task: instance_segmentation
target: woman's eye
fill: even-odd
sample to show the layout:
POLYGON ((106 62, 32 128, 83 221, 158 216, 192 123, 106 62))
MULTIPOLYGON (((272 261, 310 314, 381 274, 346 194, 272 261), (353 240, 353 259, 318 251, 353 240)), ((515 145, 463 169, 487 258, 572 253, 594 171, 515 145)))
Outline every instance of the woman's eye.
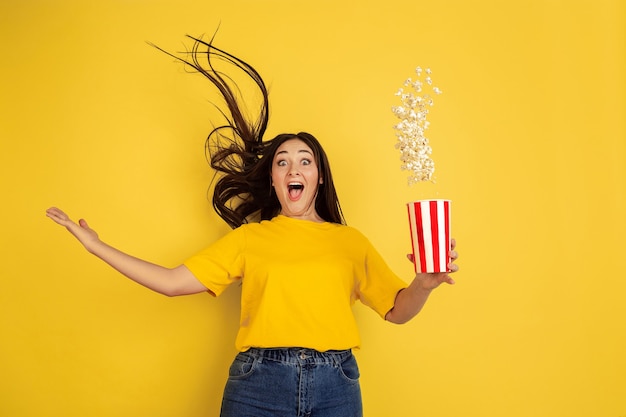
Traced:
POLYGON ((311 161, 307 159, 303 159, 305 160, 302 160, 302 164, 305 165, 310 165, 311 163, 311 161))
POLYGON ((277 160, 277 165, 280 166, 286 166, 286 164, 287 164, 285 160, 279 160, 278 162, 277 160))

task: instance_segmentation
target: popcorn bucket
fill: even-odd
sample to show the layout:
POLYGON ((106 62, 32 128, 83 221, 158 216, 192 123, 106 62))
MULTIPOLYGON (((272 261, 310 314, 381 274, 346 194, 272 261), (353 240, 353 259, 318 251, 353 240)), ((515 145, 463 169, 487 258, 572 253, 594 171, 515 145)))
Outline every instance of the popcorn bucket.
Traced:
POLYGON ((451 249, 450 226, 450 200, 434 199, 436 200, 423 200, 407 203, 415 270, 416 273, 425 272, 429 273, 448 272, 449 253, 451 249))

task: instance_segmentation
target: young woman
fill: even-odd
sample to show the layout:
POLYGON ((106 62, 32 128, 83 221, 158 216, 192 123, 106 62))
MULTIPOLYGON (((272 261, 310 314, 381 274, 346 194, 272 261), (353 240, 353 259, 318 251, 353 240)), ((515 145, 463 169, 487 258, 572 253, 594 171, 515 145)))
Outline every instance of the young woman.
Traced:
MULTIPOLYGON (((308 133, 282 134, 268 141, 262 141, 269 115, 266 88, 258 73, 243 61, 197 38, 194 42, 189 60, 178 58, 204 75, 218 88, 228 105, 227 123, 213 130, 207 140, 212 165, 221 175, 215 186, 213 201, 216 211, 234 230, 176 268, 165 268, 128 255, 103 242, 83 219, 76 223, 57 207, 48 209, 47 216, 66 228, 92 253, 132 280, 162 294, 173 296, 207 292, 217 296, 233 282, 242 282, 240 329, 235 343, 239 353, 231 366, 222 404, 222 417, 296 417, 362 417, 358 367, 351 351, 361 343, 351 306, 358 299, 391 323, 405 323, 421 310, 431 291, 443 283, 454 284, 448 273, 418 274, 409 286, 391 271, 367 239, 355 229, 345 225, 326 154, 317 139, 308 133), (263 98, 257 121, 248 121, 233 92, 235 87, 212 66, 216 59, 224 61, 245 72, 258 86, 263 98), (200 64, 200 57, 206 58, 205 66, 200 64)), ((453 242, 448 268, 452 272, 458 270, 453 242)))

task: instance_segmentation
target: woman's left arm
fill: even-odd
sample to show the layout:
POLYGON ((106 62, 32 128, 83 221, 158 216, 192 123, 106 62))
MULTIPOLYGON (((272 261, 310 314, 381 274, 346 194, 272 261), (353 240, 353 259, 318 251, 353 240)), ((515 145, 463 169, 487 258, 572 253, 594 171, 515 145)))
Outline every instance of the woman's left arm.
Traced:
MULTIPOLYGON (((419 273, 407 288, 403 289, 397 294, 394 306, 386 315, 385 319, 393 323, 400 324, 406 323, 420 312, 432 291, 443 283, 454 284, 454 280, 448 275, 459 270, 458 266, 454 263, 459 256, 455 249, 457 243, 453 238, 451 242, 450 263, 447 265, 450 272, 438 273, 419 273)), ((409 260, 413 261, 413 254, 408 255, 409 260)))

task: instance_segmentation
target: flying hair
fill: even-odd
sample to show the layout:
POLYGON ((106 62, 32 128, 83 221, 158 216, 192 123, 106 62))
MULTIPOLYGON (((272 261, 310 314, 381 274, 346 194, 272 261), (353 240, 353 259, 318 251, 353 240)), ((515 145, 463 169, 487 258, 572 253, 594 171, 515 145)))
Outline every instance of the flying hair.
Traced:
POLYGON ((252 221, 268 220, 280 213, 280 204, 271 186, 270 175, 273 156, 279 145, 289 139, 302 139, 313 151, 324 182, 320 187, 316 205, 317 212, 324 220, 335 223, 345 224, 334 186, 326 154, 315 137, 305 132, 294 134, 281 134, 268 141, 263 140, 269 120, 269 94, 265 83, 258 72, 246 62, 214 45, 215 33, 208 41, 188 35, 193 44, 186 52, 176 55, 150 43, 154 47, 183 63, 185 67, 204 76, 216 87, 224 101, 226 110, 216 106, 225 122, 213 128, 206 139, 205 148, 210 165, 216 172, 216 180, 213 192, 212 203, 216 212, 232 229, 252 221), (261 96, 261 102, 253 117, 248 116, 248 110, 238 97, 243 96, 234 78, 242 74, 253 81, 254 87, 261 96), (216 67, 224 63, 235 71, 230 76, 216 67))

